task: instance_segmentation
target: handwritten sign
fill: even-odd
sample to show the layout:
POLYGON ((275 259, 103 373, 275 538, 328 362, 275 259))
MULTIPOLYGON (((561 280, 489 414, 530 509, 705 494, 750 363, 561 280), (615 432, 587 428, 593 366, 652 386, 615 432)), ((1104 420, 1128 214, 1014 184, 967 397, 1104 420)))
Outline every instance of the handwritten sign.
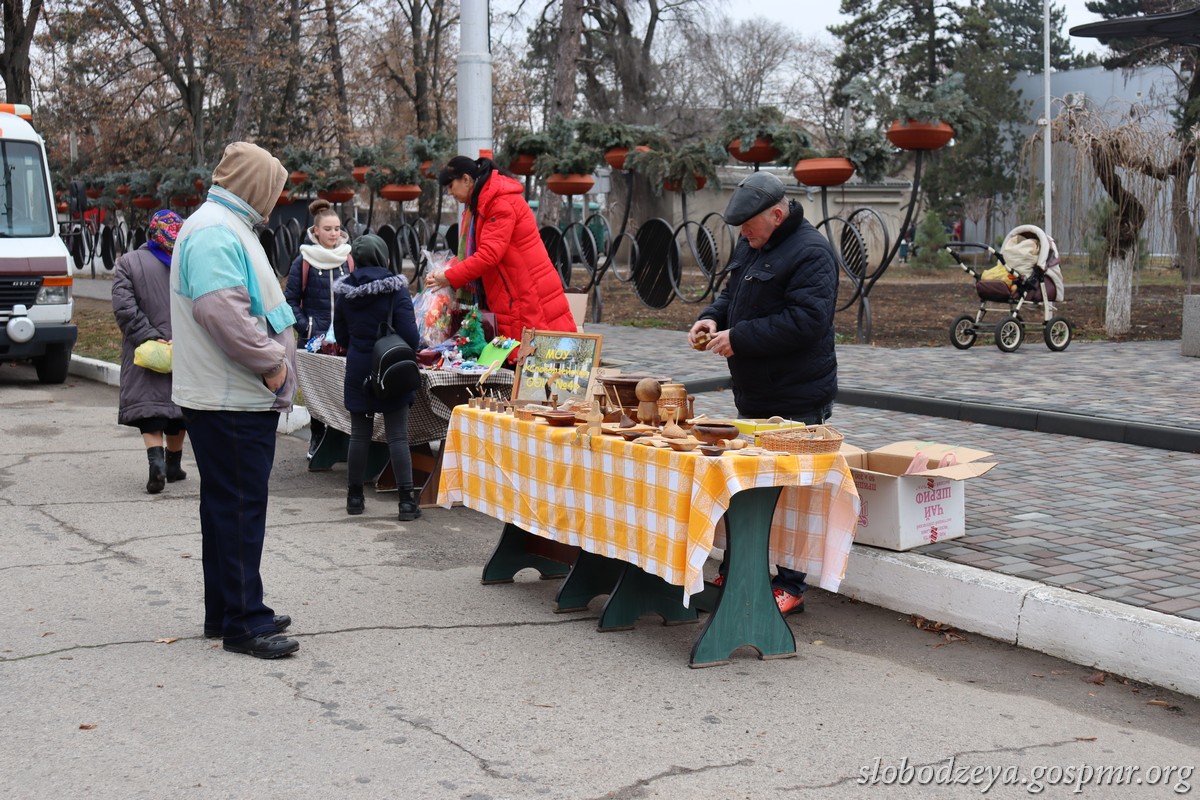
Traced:
POLYGON ((517 377, 513 389, 513 401, 521 403, 546 403, 556 395, 560 404, 569 399, 590 400, 587 393, 594 371, 599 366, 602 338, 600 334, 566 333, 525 329, 517 360, 517 377))

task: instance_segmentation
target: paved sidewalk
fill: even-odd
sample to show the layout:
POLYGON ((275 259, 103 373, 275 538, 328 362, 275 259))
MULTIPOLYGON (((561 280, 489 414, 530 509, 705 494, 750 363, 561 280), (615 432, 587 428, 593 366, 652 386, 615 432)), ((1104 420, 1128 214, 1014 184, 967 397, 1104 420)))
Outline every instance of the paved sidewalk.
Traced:
MULTIPOLYGON (((1200 455, 1195 454, 1200 428, 1200 360, 1181 356, 1179 341, 1116 344, 1076 341, 1064 353, 1053 353, 1033 338, 1011 355, 984 343, 968 351, 942 348, 887 349, 853 345, 838 346, 841 395, 832 421, 852 444, 868 449, 906 438, 961 444, 992 452, 999 466, 967 486, 967 536, 901 554, 856 545, 842 592, 905 613, 915 613, 1200 696, 1200 491, 1200 455)), ((696 411, 717 417, 735 414, 725 361, 690 349, 682 332, 591 324, 585 330, 604 334, 603 360, 620 364, 625 371, 666 375, 698 389, 696 411)), ((105 295, 107 281, 76 280, 79 296, 105 295)))

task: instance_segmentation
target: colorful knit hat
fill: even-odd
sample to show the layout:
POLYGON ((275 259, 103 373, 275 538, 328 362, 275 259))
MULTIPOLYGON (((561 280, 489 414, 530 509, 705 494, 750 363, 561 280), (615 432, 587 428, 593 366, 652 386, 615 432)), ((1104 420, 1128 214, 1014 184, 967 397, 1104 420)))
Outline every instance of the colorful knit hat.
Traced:
POLYGON ((155 213, 150 220, 147 233, 147 239, 157 245, 168 254, 172 252, 176 238, 183 223, 183 219, 173 211, 164 209, 155 213))

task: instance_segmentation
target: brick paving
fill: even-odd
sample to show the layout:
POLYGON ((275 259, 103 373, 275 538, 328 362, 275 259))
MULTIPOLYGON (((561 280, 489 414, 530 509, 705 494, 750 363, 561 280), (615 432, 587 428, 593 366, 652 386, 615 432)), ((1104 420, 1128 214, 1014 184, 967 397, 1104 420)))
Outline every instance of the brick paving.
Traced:
MULTIPOLYGON (((961 444, 989 451, 999 466, 967 486, 966 537, 919 548, 912 552, 1082 592, 1169 615, 1200 621, 1200 480, 1200 455, 839 404, 832 421, 851 443, 869 449, 906 438, 961 444)), ((1200 430, 1200 359, 1182 357, 1178 341, 1127 343, 1074 342, 1065 353, 1053 353, 1032 338, 1016 354, 1003 354, 994 347, 886 349, 852 345, 838 346, 840 385, 846 387, 1053 410, 1200 430)), ((625 371, 656 372, 684 382, 728 377, 722 359, 689 350, 685 333, 590 324, 586 330, 604 334, 603 357, 626 362, 625 371)), ((711 416, 728 416, 735 410, 728 390, 698 394, 695 409, 711 416)))

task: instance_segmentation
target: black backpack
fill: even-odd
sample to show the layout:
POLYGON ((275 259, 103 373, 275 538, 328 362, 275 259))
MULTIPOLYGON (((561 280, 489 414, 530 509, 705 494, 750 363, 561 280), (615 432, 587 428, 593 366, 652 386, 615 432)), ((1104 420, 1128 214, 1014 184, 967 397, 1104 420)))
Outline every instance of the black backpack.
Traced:
POLYGON ((377 338, 372 351, 371 369, 364 383, 364 391, 376 400, 387 401, 399 400, 408 392, 414 391, 420 387, 420 372, 412 348, 394 329, 391 322, 394 310, 395 296, 393 292, 387 320, 378 325, 377 338))

